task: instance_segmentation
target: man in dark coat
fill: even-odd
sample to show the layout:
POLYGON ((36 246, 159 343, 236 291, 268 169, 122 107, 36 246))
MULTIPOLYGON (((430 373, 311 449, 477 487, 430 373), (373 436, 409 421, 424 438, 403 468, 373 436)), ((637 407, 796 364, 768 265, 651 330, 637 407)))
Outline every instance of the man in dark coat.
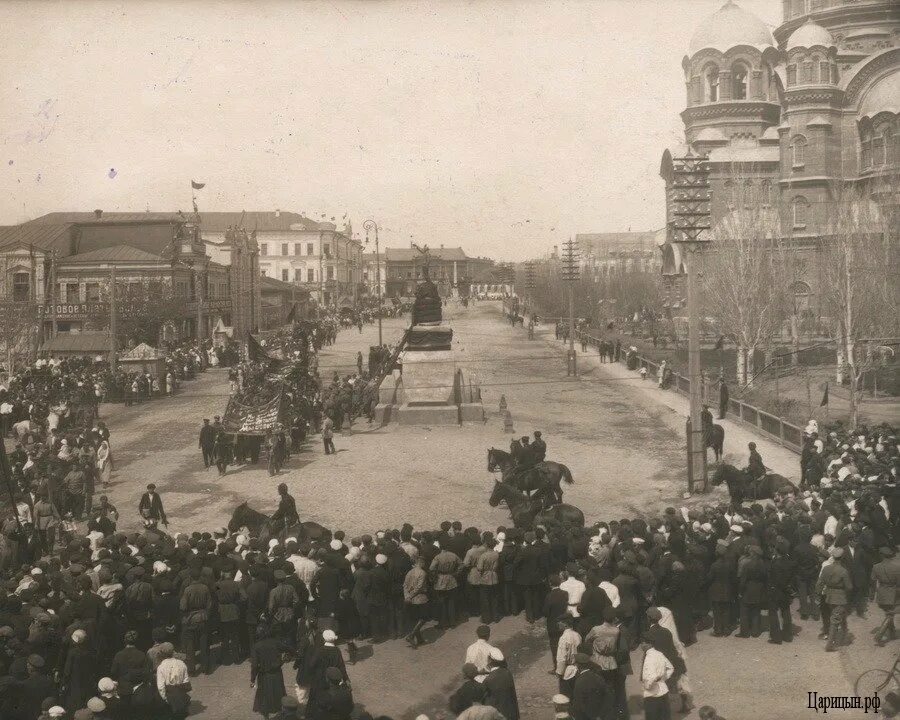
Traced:
POLYGON ((143 517, 154 520, 167 526, 168 522, 165 514, 160 496, 156 492, 156 486, 153 482, 147 485, 147 490, 140 499, 138 508, 139 512, 143 517))
POLYGON ((738 585, 740 604, 740 630, 736 637, 745 638, 752 636, 757 638, 761 633, 761 608, 764 598, 764 593, 766 586, 766 569, 761 557, 761 549, 756 545, 748 545, 745 551, 747 555, 739 564, 738 575, 738 585))
POLYGON ((723 376, 720 375, 719 380, 719 419, 725 419, 728 408, 729 400, 729 390, 723 376))
POLYGON ((340 670, 334 666, 326 669, 325 675, 328 686, 320 700, 319 715, 323 720, 350 720, 351 714, 354 708, 354 703, 350 686, 345 680, 340 670))
POLYGON ((23 704, 29 718, 36 718, 40 714, 42 702, 47 698, 56 696, 56 686, 52 678, 45 673, 45 660, 41 655, 33 654, 27 657, 27 666, 28 676, 22 683, 23 704))
POLYGON ((489 660, 490 671, 483 683, 486 695, 485 703, 497 709, 506 720, 519 720, 520 716, 514 679, 506 664, 505 660, 501 652, 495 648, 491 652, 489 660))
POLYGON ((204 464, 207 470, 214 462, 213 449, 215 444, 216 430, 209 423, 209 419, 204 419, 199 436, 199 447, 202 452, 204 464))
POLYGON ((146 653, 135 646, 139 635, 136 631, 128 630, 124 637, 125 647, 116 653, 111 664, 109 677, 122 685, 126 684, 126 678, 130 672, 137 670, 149 675, 153 670, 151 662, 146 653))
POLYGON ((551 588, 544 601, 543 613, 546 623, 551 655, 551 669, 555 670, 558 644, 564 628, 560 623, 561 619, 567 614, 569 594, 560 588, 560 578, 557 574, 550 577, 551 588))
POLYGON ((256 689, 253 706, 253 710, 266 716, 279 712, 281 708, 281 699, 286 695, 281 667, 282 661, 282 655, 279 641, 275 638, 270 637, 265 627, 261 625, 258 628, 258 638, 251 651, 250 657, 251 663, 251 687, 256 689))
POLYGON ((273 528, 284 529, 291 527, 299 521, 295 499, 288 493, 288 489, 286 483, 282 483, 278 485, 279 501, 278 508, 271 518, 270 523, 273 528))
POLYGON ((729 635, 731 631, 730 615, 735 589, 735 581, 732 561, 727 556, 727 545, 721 544, 716 546, 716 558, 710 566, 708 592, 713 614, 713 636, 722 637, 729 635))
POLYGON ((613 695, 611 689, 599 674, 592 668, 590 656, 579 652, 575 657, 577 673, 574 679, 572 694, 570 700, 570 713, 572 720, 605 720, 613 716, 613 695))
POLYGON ((751 442, 748 444, 749 454, 747 470, 752 480, 756 480, 766 475, 766 469, 763 460, 760 454, 757 450, 756 442, 751 442))
POLYGON ((323 645, 314 650, 314 654, 310 659, 309 671, 310 687, 307 708, 308 717, 318 717, 328 696, 329 683, 327 676, 328 670, 333 668, 339 671, 344 683, 349 681, 344 661, 340 649, 336 647, 337 635, 333 630, 326 630, 322 632, 323 645))
POLYGON ((547 448, 546 442, 543 440, 541 431, 534 431, 534 439, 531 445, 532 452, 536 463, 544 462, 546 456, 547 448))
POLYGON ((526 621, 533 624, 539 616, 543 600, 542 591, 546 587, 548 571, 547 557, 536 545, 536 535, 530 531, 525 533, 525 542, 515 559, 514 568, 516 584, 521 588, 525 609, 526 621))
POLYGON ((475 679, 478 673, 476 666, 472 663, 465 663, 462 669, 463 676, 466 678, 464 682, 451 696, 449 700, 449 708, 454 714, 458 715, 469 708, 476 702, 483 703, 485 695, 485 689, 483 685, 475 679))
POLYGON ((784 642, 793 642, 793 632, 790 605, 793 594, 794 579, 796 575, 796 563, 788 556, 789 548, 788 541, 783 538, 778 538, 767 575, 769 611, 768 609, 770 643, 777 644, 784 642))
POLYGON ((212 597, 209 587, 201 580, 201 568, 193 567, 190 571, 190 580, 182 592, 180 603, 180 608, 182 615, 182 649, 190 675, 194 675, 196 670, 196 654, 199 650, 200 664, 207 675, 210 671, 209 636, 208 632, 210 611, 212 606, 212 597))

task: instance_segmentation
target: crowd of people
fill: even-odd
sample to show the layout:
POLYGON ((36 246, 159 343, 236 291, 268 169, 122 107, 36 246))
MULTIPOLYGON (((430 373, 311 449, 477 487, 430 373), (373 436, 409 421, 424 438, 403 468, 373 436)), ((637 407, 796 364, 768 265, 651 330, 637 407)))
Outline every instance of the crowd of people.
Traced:
POLYGON ((628 718, 625 684, 628 674, 639 673, 646 718, 670 718, 670 693, 688 710, 693 702, 687 651, 706 628, 712 637, 755 638, 767 630, 771 644, 791 643, 795 634, 794 597, 799 598, 799 621, 819 623, 828 651, 846 642, 847 612, 866 613, 872 598, 884 613, 873 639, 879 644, 893 640, 900 562, 896 555, 898 446, 894 428, 880 427, 846 434, 832 429, 820 440, 810 426, 811 443, 829 460, 824 475, 798 496, 780 495, 772 506, 667 508, 656 517, 612 520, 585 528, 481 529, 446 520, 434 529, 417 529, 408 524, 354 537, 335 529, 313 539, 289 535, 267 539, 244 528, 170 537, 157 526, 166 519, 161 500, 151 487, 140 502, 144 533, 117 533, 114 511, 106 510, 88 533, 72 535, 57 554, 31 556, 20 546, 8 568, 0 614, 0 715, 14 720, 47 717, 52 703, 73 717, 184 717, 192 674, 249 658, 257 713, 291 718, 301 704, 309 718, 345 718, 353 707, 352 686, 340 644, 353 662, 359 641, 405 638, 413 648, 429 641, 429 625, 450 629, 469 615, 481 617, 480 638, 464 659, 460 686, 450 699, 452 711, 467 717, 518 719, 514 680, 501 651, 488 645, 490 625, 509 615, 524 614, 525 622, 545 622, 550 663, 572 718, 628 718), (293 661, 295 687, 285 687, 281 670, 284 660, 293 661))
MULTIPOLYGON (((355 536, 342 530, 305 527, 286 485, 279 488, 279 528, 230 527, 170 536, 162 498, 151 483, 136 505, 143 532, 119 532, 119 511, 103 496, 95 506, 92 494, 63 501, 59 483, 69 493, 69 476, 96 466, 104 443, 110 464, 109 431, 100 422, 68 438, 27 438, 9 455, 20 494, 0 530, 0 717, 12 720, 165 720, 189 715, 193 677, 221 666, 247 662, 255 712, 269 719, 349 720, 354 710, 352 664, 362 660, 359 644, 403 638, 412 648, 439 641, 431 628, 448 630, 472 616, 482 623, 460 663, 460 680, 447 702, 449 711, 466 720, 520 720, 515 677, 503 652, 491 643, 491 627, 504 617, 523 615, 525 623, 541 623, 547 635, 548 666, 558 687, 548 702, 559 720, 621 720, 631 715, 625 681, 636 674, 647 720, 667 719, 694 706, 688 651, 730 635, 743 639, 767 635, 774 646, 792 643, 800 621, 814 624, 828 652, 848 643, 847 614, 866 616, 873 601, 882 613, 872 639, 878 645, 895 640, 894 614, 900 597, 900 558, 896 553, 900 507, 897 492, 900 451, 895 427, 885 425, 848 431, 811 422, 806 429, 799 491, 780 493, 772 503, 736 507, 727 503, 665 509, 656 515, 605 520, 585 527, 475 528, 449 519, 430 529, 404 524, 355 536), (70 510, 41 529, 47 506, 58 502, 70 510), (88 523, 76 526, 72 502, 88 523)), ((304 384, 289 386, 290 402, 311 410, 312 426, 331 431, 348 396, 351 417, 357 385, 368 387, 360 355, 357 379, 336 377, 321 391, 314 381, 316 339, 328 343, 329 331, 306 328, 266 340, 265 356, 236 366, 234 373, 242 399, 263 395, 294 372, 304 384), (279 369, 271 365, 278 356, 288 361, 279 369)), ((210 460, 216 462, 215 439, 226 434, 213 427, 210 460)), ((698 709, 703 720, 720 718, 712 707, 698 709)), ((883 703, 900 708, 900 699, 889 692, 883 703)), ((528 445, 537 458, 547 448, 541 443, 528 445)))

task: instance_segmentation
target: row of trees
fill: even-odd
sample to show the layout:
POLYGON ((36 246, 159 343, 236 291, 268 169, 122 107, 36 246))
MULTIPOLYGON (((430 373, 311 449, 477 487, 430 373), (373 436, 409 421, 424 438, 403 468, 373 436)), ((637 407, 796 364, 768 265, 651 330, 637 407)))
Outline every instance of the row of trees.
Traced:
POLYGON ((900 257, 900 228, 897 221, 897 191, 873 193, 872 188, 834 186, 824 215, 827 219, 815 246, 806 254, 791 246, 791 234, 783 230, 778 212, 770 207, 767 200, 754 194, 753 187, 738 180, 732 210, 712 228, 711 243, 702 256, 701 282, 704 310, 718 331, 737 345, 737 380, 746 387, 754 379, 753 354, 756 349, 771 350, 774 337, 789 320, 798 344, 796 328, 799 309, 792 288, 805 274, 816 273, 820 322, 837 350, 837 382, 848 380, 851 425, 857 424, 860 380, 891 350, 890 343, 900 335, 900 284, 896 281, 900 257))

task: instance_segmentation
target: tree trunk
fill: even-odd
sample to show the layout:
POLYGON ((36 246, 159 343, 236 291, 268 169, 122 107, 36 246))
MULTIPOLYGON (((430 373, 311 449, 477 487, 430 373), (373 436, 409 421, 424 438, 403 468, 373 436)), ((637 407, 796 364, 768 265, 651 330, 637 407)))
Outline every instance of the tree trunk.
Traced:
POLYGON ((859 378, 856 367, 852 364, 849 369, 849 424, 851 429, 854 430, 858 427, 859 413, 859 391, 858 393, 859 378))
POLYGON ((844 343, 845 341, 843 332, 839 324, 836 337, 837 337, 836 366, 835 382, 839 387, 843 385, 844 372, 844 365, 846 360, 844 343))
POLYGON ((739 344, 737 347, 736 356, 736 376, 739 386, 743 387, 746 383, 747 379, 746 372, 746 355, 744 346, 739 344))
POLYGON ((752 385, 754 374, 754 361, 755 347, 750 347, 746 349, 745 371, 747 378, 745 385, 750 386, 752 385))
POLYGON ((800 338, 799 327, 799 317, 795 312, 791 317, 791 333, 792 337, 793 353, 791 357, 791 365, 799 365, 800 338))

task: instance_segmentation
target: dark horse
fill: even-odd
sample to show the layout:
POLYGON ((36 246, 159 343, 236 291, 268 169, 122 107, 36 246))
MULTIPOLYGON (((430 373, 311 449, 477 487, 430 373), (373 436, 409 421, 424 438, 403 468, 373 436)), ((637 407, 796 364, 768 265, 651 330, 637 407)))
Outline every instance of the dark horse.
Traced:
POLYGON ((722 456, 725 436, 724 428, 721 425, 713 424, 704 431, 704 449, 713 448, 716 462, 720 461, 722 456))
POLYGON ((767 472, 765 476, 755 479, 750 477, 749 473, 729 464, 723 463, 716 470, 711 479, 712 486, 720 486, 724 481, 727 485, 732 502, 735 506, 739 506, 747 499, 751 500, 772 499, 779 493, 799 493, 799 489, 788 479, 778 474, 767 472))
POLYGON ((505 501, 512 517, 514 526, 518 528, 531 528, 537 525, 551 526, 556 525, 584 527, 584 515, 582 511, 574 506, 566 504, 557 504, 545 509, 540 500, 527 498, 522 491, 503 481, 495 481, 495 487, 489 499, 490 507, 497 507, 501 502, 505 501))
POLYGON ((236 508, 228 525, 229 531, 233 533, 245 528, 252 534, 257 536, 263 543, 274 537, 282 541, 288 537, 294 537, 300 542, 307 540, 320 540, 331 533, 323 526, 312 521, 298 523, 285 529, 277 529, 273 532, 269 516, 250 508, 246 501, 236 508))
POLYGON ((519 468, 516 461, 510 453, 491 447, 488 452, 488 471, 493 472, 499 469, 503 481, 511 484, 518 489, 529 495, 534 491, 547 496, 552 504, 562 502, 561 481, 574 485, 574 479, 568 467, 562 464, 551 461, 544 461, 529 468, 519 468))

